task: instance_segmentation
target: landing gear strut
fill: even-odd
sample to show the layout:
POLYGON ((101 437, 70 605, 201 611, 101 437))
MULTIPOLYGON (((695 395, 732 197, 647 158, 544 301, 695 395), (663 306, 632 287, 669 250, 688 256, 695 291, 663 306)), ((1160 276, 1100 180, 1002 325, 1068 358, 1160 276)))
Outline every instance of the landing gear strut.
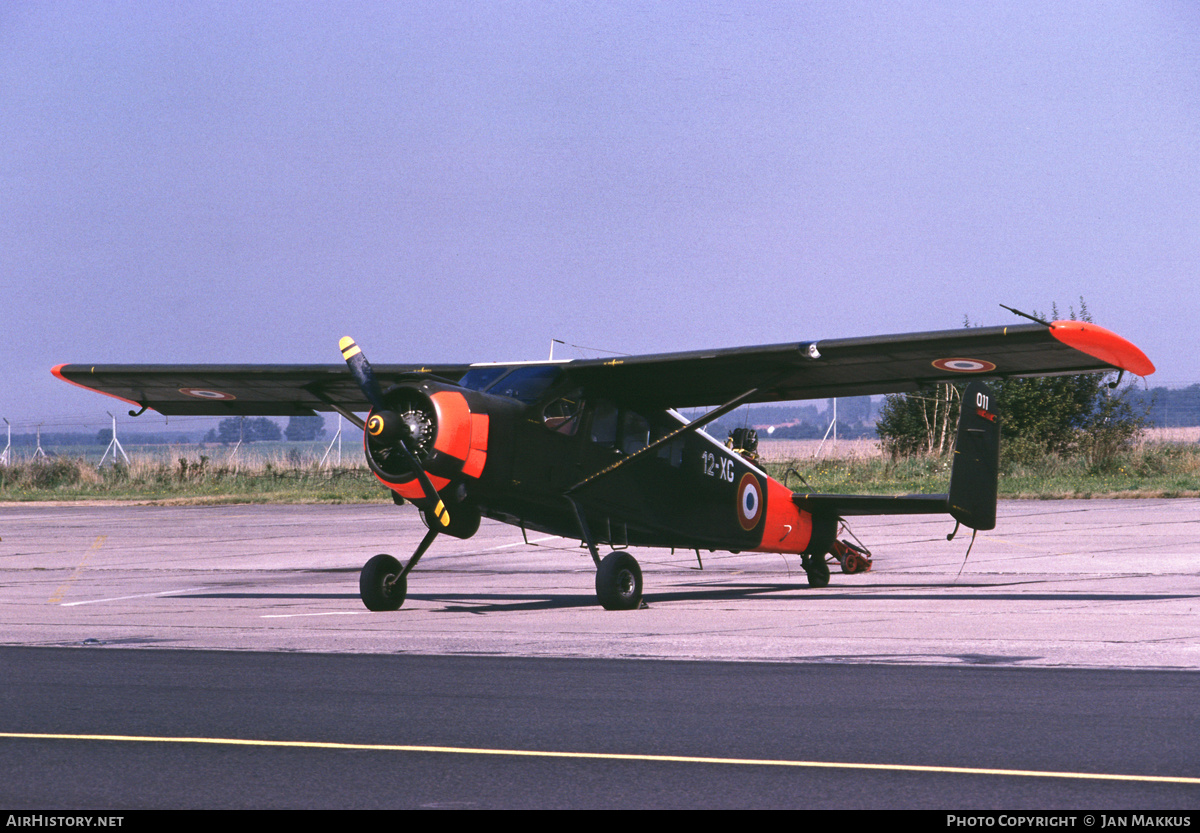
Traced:
POLYGON ((575 514, 583 541, 587 546, 597 569, 595 586, 598 600, 605 610, 634 610, 643 606, 642 592, 643 582, 641 570, 635 558, 626 551, 612 552, 602 560, 583 514, 578 505, 568 496, 568 500, 575 514))

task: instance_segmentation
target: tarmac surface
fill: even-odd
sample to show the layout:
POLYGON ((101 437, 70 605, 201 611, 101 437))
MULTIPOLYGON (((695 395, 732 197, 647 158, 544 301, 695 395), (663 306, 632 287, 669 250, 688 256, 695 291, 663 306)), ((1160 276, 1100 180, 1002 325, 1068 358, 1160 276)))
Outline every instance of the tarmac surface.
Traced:
POLYGON ((852 530, 875 555, 873 571, 844 576, 835 565, 829 587, 810 589, 797 557, 701 552, 703 571, 693 551, 634 549, 645 576, 646 610, 606 613, 595 602, 593 565, 578 542, 531 534, 527 545, 519 529, 485 521, 478 535, 466 541, 440 536, 409 579, 409 599, 396 613, 369 613, 358 599, 358 569, 378 551, 406 560, 425 532, 413 509, 390 506, 272 506, 0 505, 0 644, 18 646, 106 646, 261 651, 488 656, 1196 670, 1200 661, 1200 501, 1195 500, 1002 501, 996 530, 979 535, 965 562, 970 530, 948 543, 950 519, 914 517, 858 519, 852 530))
POLYGON ((875 554, 875 569, 811 590, 795 556, 701 553, 662 550, 634 550, 645 572, 646 610, 607 613, 595 603, 593 563, 577 543, 487 522, 468 542, 441 536, 409 578, 409 598, 399 612, 369 613, 358 599, 358 570, 376 552, 407 559, 425 532, 413 510, 384 505, 186 507, 18 504, 0 505, 0 676, 4 681, 0 728, 0 807, 38 812, 154 808, 710 808, 783 807, 1180 811, 1168 821, 1190 824, 1200 785, 1194 702, 1200 675, 1200 500, 1003 502, 996 531, 980 534, 966 559, 969 535, 948 542, 949 520, 924 517, 861 519, 853 530, 875 554))

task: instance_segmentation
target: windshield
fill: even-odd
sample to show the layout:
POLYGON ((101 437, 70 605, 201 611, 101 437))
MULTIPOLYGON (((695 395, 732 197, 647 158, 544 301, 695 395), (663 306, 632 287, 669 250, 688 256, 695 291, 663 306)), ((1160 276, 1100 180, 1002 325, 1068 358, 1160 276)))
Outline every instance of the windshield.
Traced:
POLYGON ((459 381, 459 385, 465 388, 482 392, 498 378, 510 369, 505 366, 498 366, 472 367, 459 381))
POLYGON ((491 394, 514 398, 527 404, 537 401, 548 388, 558 380, 562 372, 561 367, 550 365, 520 366, 501 378, 485 391, 491 394))

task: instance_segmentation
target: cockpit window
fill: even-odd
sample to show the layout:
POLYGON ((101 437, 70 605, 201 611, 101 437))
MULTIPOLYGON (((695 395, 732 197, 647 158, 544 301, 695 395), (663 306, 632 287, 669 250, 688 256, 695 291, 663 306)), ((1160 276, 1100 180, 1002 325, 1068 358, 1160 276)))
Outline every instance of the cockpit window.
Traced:
POLYGON ((460 386, 472 390, 483 391, 501 376, 509 371, 510 367, 502 366, 484 366, 471 368, 459 381, 460 386))
POLYGON ((537 401, 560 376, 562 372, 561 367, 550 365, 531 365, 517 368, 486 389, 487 393, 514 398, 527 404, 537 401))

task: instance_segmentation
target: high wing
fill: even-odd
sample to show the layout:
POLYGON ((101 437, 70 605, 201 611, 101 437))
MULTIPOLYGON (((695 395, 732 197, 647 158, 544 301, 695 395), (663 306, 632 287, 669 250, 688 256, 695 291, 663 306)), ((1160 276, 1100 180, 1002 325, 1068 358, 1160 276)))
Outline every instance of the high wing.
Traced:
MULTIPOLYGON (((590 393, 652 408, 712 406, 755 390, 743 402, 785 401, 912 391, 933 382, 963 381, 965 377, 1013 377, 1125 370, 1143 377, 1154 372, 1154 366, 1139 348, 1109 330, 1087 322, 1061 321, 1048 325, 1036 324, 954 330, 651 355, 558 362, 572 382, 590 393)), ((366 411, 370 405, 344 365, 63 365, 52 370, 62 380, 170 415, 302 415, 324 410, 366 411)), ((432 375, 456 382, 470 369, 470 365, 374 365, 374 373, 383 387, 419 375, 432 375)))
POLYGON ((1153 364, 1138 347, 1112 332, 1088 322, 1060 321, 1049 325, 1029 324, 794 343, 730 349, 570 362, 567 370, 585 389, 643 405, 680 408, 715 405, 757 388, 744 402, 766 402, 907 392, 935 382, 964 381, 964 377, 1000 377, 1058 375, 1122 369, 1143 377, 1154 372, 1153 364))
MULTIPOLYGON (((366 412, 371 406, 344 363, 333 365, 99 365, 65 364, 52 369, 54 375, 67 382, 115 397, 138 407, 148 407, 166 415, 219 415, 297 416, 339 409, 354 412, 366 412)), ((375 376, 383 387, 417 376, 434 376, 456 381, 469 369, 469 365, 374 365, 375 376)))

